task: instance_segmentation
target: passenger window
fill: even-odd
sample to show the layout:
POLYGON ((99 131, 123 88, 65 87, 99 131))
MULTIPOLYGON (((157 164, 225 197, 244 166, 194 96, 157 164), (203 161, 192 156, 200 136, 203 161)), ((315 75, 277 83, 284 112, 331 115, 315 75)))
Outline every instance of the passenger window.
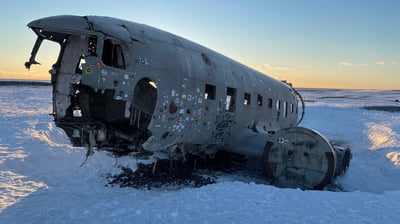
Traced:
POLYGON ((236 94, 236 90, 235 88, 227 87, 226 105, 226 111, 233 112, 235 112, 235 102, 236 94))
POLYGON ((251 101, 251 94, 249 93, 244 93, 244 105, 250 105, 251 101))
POLYGON ((263 98, 259 93, 257 96, 257 104, 258 106, 262 106, 263 102, 263 98))
POLYGON ((279 111, 280 111, 280 100, 277 100, 276 103, 276 110, 279 111))
POLYGON ((205 87, 205 99, 207 99, 214 100, 215 98, 216 87, 214 85, 206 84, 205 87))
POLYGON ((294 105, 292 104, 290 104, 290 112, 293 113, 294 113, 294 105))
POLYGON ((283 117, 286 118, 287 116, 287 110, 288 102, 286 101, 284 101, 283 106, 283 117))
POLYGON ((111 40, 105 40, 104 42, 103 49, 102 60, 105 65, 117 68, 124 69, 126 68, 125 63, 123 52, 121 45, 112 43, 111 40))
POLYGON ((272 108, 273 104, 273 102, 272 98, 269 98, 268 101, 268 107, 271 108, 272 108))

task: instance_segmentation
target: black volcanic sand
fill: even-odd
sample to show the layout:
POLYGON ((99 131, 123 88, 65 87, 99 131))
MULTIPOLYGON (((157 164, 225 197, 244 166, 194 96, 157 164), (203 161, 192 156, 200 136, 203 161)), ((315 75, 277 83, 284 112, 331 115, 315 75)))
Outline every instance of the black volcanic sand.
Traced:
POLYGON ((362 109, 371 110, 383 111, 390 112, 400 112, 400 106, 366 106, 362 107, 362 109))
POLYGON ((0 86, 51 86, 50 80, 49 82, 45 81, 38 81, 20 80, 22 81, 14 80, 0 80, 0 86))
POLYGON ((121 167, 122 173, 115 175, 108 175, 108 182, 107 186, 131 187, 141 189, 152 189, 164 187, 170 187, 174 188, 189 187, 197 188, 206 185, 215 183, 216 179, 208 175, 203 175, 199 172, 213 173, 211 171, 233 172, 244 169, 243 168, 244 157, 222 152, 218 152, 212 159, 208 157, 207 159, 196 156, 189 157, 186 162, 172 161, 166 159, 158 160, 154 168, 154 163, 148 164, 138 163, 136 171, 128 167, 121 167))

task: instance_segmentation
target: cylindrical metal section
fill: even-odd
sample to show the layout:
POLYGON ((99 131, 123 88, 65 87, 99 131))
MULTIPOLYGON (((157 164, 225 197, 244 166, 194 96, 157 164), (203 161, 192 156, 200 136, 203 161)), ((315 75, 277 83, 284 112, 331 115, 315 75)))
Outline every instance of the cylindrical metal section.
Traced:
POLYGON ((230 152, 239 154, 251 157, 262 158, 265 145, 271 136, 265 133, 257 133, 250 129, 244 129, 234 136, 231 136, 231 138, 225 150, 230 152))
POLYGON ((334 152, 335 150, 337 160, 336 161, 336 165, 335 176, 339 176, 345 173, 347 170, 349 166, 351 158, 352 158, 351 150, 350 149, 346 147, 334 146, 334 152))
POLYGON ((327 139, 319 133, 313 130, 301 127, 293 127, 280 130, 272 136, 266 145, 263 158, 264 162, 264 168, 268 177, 272 180, 274 184, 284 187, 298 187, 304 189, 322 189, 331 182, 334 176, 336 164, 336 154, 333 147, 327 139))

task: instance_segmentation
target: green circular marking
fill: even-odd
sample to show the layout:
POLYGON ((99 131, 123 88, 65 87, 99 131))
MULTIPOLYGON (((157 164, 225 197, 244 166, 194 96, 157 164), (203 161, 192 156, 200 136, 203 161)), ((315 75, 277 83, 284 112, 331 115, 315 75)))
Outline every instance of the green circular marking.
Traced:
POLYGON ((87 67, 85 70, 86 73, 90 75, 90 73, 91 75, 93 71, 91 67, 87 67))

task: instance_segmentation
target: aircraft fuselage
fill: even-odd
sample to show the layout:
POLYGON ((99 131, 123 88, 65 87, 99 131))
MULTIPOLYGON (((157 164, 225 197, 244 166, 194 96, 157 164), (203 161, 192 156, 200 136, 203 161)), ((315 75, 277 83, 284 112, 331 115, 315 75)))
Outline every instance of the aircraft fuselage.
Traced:
MULTIPOLYGON (((27 68, 36 63, 35 56, 43 40, 50 40, 60 44, 60 52, 57 60, 50 71, 53 88, 53 114, 56 125, 64 129, 74 146, 86 146, 90 151, 94 148, 113 151, 126 151, 138 149, 154 152, 163 152, 176 159, 184 159, 185 154, 202 154, 207 155, 223 150, 248 156, 262 158, 270 145, 268 142, 272 135, 280 130, 297 127, 299 120, 299 109, 300 95, 288 84, 277 80, 243 65, 209 49, 173 34, 144 25, 112 18, 93 16, 54 16, 33 21, 27 25, 38 35, 30 60, 26 64, 27 68)), ((321 169, 336 169, 335 150, 327 149, 334 159, 325 158, 333 167, 321 169)), ((334 177, 330 172, 329 181, 334 177)))

